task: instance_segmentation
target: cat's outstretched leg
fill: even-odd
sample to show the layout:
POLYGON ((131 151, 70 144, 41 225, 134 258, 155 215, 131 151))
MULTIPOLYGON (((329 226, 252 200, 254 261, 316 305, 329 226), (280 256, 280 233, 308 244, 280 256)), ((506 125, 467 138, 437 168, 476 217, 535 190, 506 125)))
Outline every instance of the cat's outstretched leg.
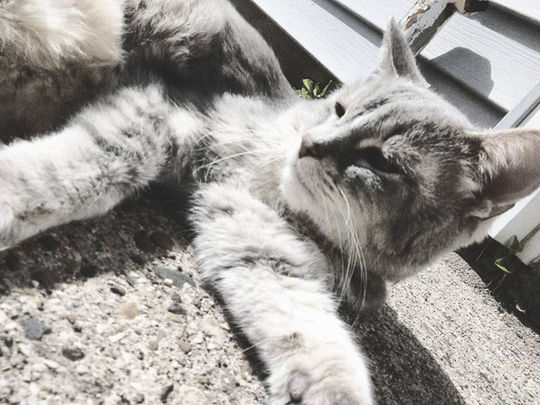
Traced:
POLYGON ((210 186, 199 194, 194 219, 198 234, 195 242, 197 262, 205 278, 217 291, 235 320, 258 352, 267 367, 270 405, 302 404, 307 405, 361 405, 373 403, 368 373, 364 358, 356 346, 347 327, 337 316, 335 303, 324 282, 325 260, 315 247, 298 238, 278 215, 246 192, 222 186, 210 186))
POLYGON ((82 111, 62 131, 29 141, 19 141, 0 149, 0 248, 5 248, 52 226, 105 213, 125 198, 157 178, 175 160, 170 158, 179 151, 178 139, 175 135, 175 113, 157 85, 144 88, 125 89, 82 111))

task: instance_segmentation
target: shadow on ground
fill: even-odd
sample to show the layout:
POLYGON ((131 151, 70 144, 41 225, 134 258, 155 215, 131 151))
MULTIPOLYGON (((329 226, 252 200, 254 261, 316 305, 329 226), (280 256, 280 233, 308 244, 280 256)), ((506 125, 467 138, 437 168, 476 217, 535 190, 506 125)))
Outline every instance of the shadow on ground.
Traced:
POLYGON ((379 310, 362 318, 355 330, 359 337, 361 346, 369 358, 378 403, 388 405, 399 405, 413 404, 417 405, 448 404, 465 404, 464 400, 460 395, 449 377, 426 348, 419 342, 409 329, 398 320, 396 312, 390 306, 386 305, 379 310))
MULTIPOLYGON (((26 287, 34 288, 45 297, 59 283, 77 283, 106 272, 111 272, 129 281, 129 273, 133 271, 142 272, 150 279, 157 277, 152 270, 163 260, 188 248, 183 235, 184 226, 176 220, 170 220, 148 197, 139 202, 128 202, 119 209, 103 217, 61 227, 34 238, 9 251, 0 254, 0 296, 9 294, 10 290, 26 287), (175 249, 170 250, 170 243, 177 245, 175 249)), ((369 357, 379 404, 464 404, 463 400, 448 377, 430 354, 419 342, 408 329, 400 323, 394 311, 386 306, 377 312, 363 317, 357 330, 361 345, 369 357)), ((245 346, 245 342, 240 342, 240 346, 245 346)), ((253 368, 261 367, 254 363, 253 368)))

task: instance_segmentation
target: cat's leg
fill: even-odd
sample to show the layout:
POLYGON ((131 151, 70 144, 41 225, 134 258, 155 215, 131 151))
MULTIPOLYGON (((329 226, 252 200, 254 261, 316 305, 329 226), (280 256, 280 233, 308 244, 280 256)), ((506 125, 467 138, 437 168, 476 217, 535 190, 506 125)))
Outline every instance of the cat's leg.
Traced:
POLYGON ((356 405, 373 403, 368 372, 364 358, 355 344, 348 327, 337 316, 333 296, 327 291, 324 280, 326 268, 324 259, 314 246, 298 238, 276 213, 244 192, 221 186, 211 186, 199 194, 194 219, 198 234, 195 242, 197 263, 205 279, 218 293, 233 317, 257 351, 267 368, 270 405, 302 404, 307 405, 356 405))
POLYGON ((173 164, 180 146, 175 128, 180 126, 178 122, 172 122, 178 118, 158 85, 144 88, 125 89, 82 111, 61 131, 29 141, 19 141, 0 149, 0 247, 5 248, 48 228, 75 220, 86 218, 105 213, 125 198, 146 186, 173 164))

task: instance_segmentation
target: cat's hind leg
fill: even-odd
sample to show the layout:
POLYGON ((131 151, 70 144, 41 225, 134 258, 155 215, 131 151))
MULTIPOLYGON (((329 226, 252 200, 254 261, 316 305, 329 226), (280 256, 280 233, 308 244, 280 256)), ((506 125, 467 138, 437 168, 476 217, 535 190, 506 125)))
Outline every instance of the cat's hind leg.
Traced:
POLYGON ((0 247, 5 248, 48 228, 65 223, 105 213, 125 198, 149 184, 176 162, 179 146, 175 131, 175 112, 158 85, 141 88, 124 89, 96 104, 88 107, 75 116, 66 127, 58 132, 28 141, 18 141, 8 146, 0 147, 0 247))
POLYGON ((211 186, 199 194, 194 219, 198 235, 195 241, 197 263, 207 281, 218 293, 235 320, 267 366, 270 405, 302 404, 307 405, 361 405, 373 403, 368 373, 364 358, 355 344, 347 327, 336 314, 336 305, 324 282, 325 260, 314 246, 298 238, 275 212, 243 191, 221 186, 211 186))

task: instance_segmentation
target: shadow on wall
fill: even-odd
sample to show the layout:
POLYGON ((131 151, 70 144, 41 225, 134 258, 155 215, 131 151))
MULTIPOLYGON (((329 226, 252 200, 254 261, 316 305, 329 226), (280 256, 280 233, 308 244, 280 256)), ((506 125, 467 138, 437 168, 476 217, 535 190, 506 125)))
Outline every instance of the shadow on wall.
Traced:
POLYGON ((447 69, 453 71, 461 72, 461 76, 464 76, 474 78, 478 91, 483 95, 487 97, 490 93, 494 86, 494 82, 491 77, 491 64, 489 60, 477 54, 469 49, 461 47, 456 47, 442 55, 431 60, 431 61, 437 65, 443 65, 447 69))

